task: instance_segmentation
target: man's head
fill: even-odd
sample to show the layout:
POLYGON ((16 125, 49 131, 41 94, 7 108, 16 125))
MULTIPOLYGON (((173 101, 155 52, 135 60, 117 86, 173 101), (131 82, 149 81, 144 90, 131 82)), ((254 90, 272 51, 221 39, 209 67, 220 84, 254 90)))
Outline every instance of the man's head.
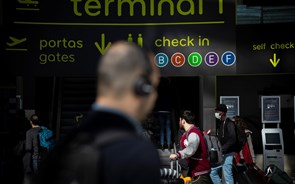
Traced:
POLYGON ((127 113, 137 119, 140 120, 148 114, 153 108, 157 95, 157 88, 159 81, 159 69, 154 65, 152 53, 147 52, 133 43, 131 43, 124 41, 119 41, 111 46, 100 60, 98 64, 98 70, 97 72, 98 76, 97 97, 96 102, 100 104, 121 110, 127 113))
POLYGON ((39 117, 35 114, 33 114, 30 118, 30 123, 33 125, 39 125, 40 121, 39 122, 39 117))
POLYGON ((215 117, 220 120, 224 120, 226 116, 227 110, 227 106, 224 104, 219 104, 215 109, 215 117))
POLYGON ((194 113, 188 110, 184 110, 186 111, 183 111, 180 117, 179 122, 179 127, 181 128, 185 128, 186 125, 193 125, 195 122, 195 115, 193 114, 194 113))

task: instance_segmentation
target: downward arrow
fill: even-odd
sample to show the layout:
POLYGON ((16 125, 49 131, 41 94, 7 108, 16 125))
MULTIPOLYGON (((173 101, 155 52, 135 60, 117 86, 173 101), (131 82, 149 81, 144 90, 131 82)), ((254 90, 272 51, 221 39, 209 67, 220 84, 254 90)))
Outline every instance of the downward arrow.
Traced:
POLYGON ((106 47, 105 45, 105 34, 101 34, 101 44, 100 46, 98 42, 95 42, 95 45, 96 47, 103 56, 105 52, 111 45, 111 42, 108 42, 106 47))
POLYGON ((273 58, 274 59, 270 59, 271 64, 272 62, 273 67, 276 67, 278 64, 280 60, 281 59, 277 59, 276 57, 276 53, 274 53, 273 58))

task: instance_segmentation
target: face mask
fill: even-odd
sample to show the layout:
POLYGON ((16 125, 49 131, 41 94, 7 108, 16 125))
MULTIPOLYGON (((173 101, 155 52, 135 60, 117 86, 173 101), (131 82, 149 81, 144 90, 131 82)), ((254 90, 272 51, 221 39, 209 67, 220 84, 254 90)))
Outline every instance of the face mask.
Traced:
POLYGON ((220 113, 216 112, 215 113, 215 118, 219 119, 220 121, 221 117, 220 113))

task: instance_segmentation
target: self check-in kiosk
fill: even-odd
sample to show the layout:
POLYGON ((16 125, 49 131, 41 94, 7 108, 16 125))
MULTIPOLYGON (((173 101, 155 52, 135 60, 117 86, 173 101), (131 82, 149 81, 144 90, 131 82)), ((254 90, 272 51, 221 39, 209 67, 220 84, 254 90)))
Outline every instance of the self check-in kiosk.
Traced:
POLYGON ((267 166, 271 164, 273 164, 277 166, 282 170, 284 170, 284 144, 283 140, 282 131, 280 128, 266 128, 262 129, 263 152, 263 165, 265 170, 267 166))
POLYGON ((261 112, 263 128, 262 131, 263 155, 263 165, 264 169, 266 169, 268 165, 273 164, 280 168, 282 170, 284 170, 284 144, 282 131, 283 130, 278 127, 281 121, 280 109, 281 111, 280 102, 280 96, 262 96, 261 99, 261 112), (267 123, 275 123, 277 124, 277 128, 265 128, 267 123))

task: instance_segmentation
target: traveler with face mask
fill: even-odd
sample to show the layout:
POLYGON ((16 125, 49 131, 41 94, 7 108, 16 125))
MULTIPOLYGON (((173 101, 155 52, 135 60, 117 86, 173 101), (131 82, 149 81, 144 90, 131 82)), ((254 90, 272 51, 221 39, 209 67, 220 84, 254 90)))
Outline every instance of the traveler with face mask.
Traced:
POLYGON ((234 122, 226 116, 227 110, 227 108, 225 104, 219 104, 215 109, 215 118, 218 119, 219 123, 220 123, 218 131, 218 138, 220 141, 222 146, 223 158, 223 162, 219 165, 215 167, 211 168, 211 171, 210 176, 214 184, 221 184, 221 178, 219 175, 219 170, 222 169, 222 174, 226 184, 234 184, 233 174, 232 167, 235 150, 236 135, 235 130, 234 122))

